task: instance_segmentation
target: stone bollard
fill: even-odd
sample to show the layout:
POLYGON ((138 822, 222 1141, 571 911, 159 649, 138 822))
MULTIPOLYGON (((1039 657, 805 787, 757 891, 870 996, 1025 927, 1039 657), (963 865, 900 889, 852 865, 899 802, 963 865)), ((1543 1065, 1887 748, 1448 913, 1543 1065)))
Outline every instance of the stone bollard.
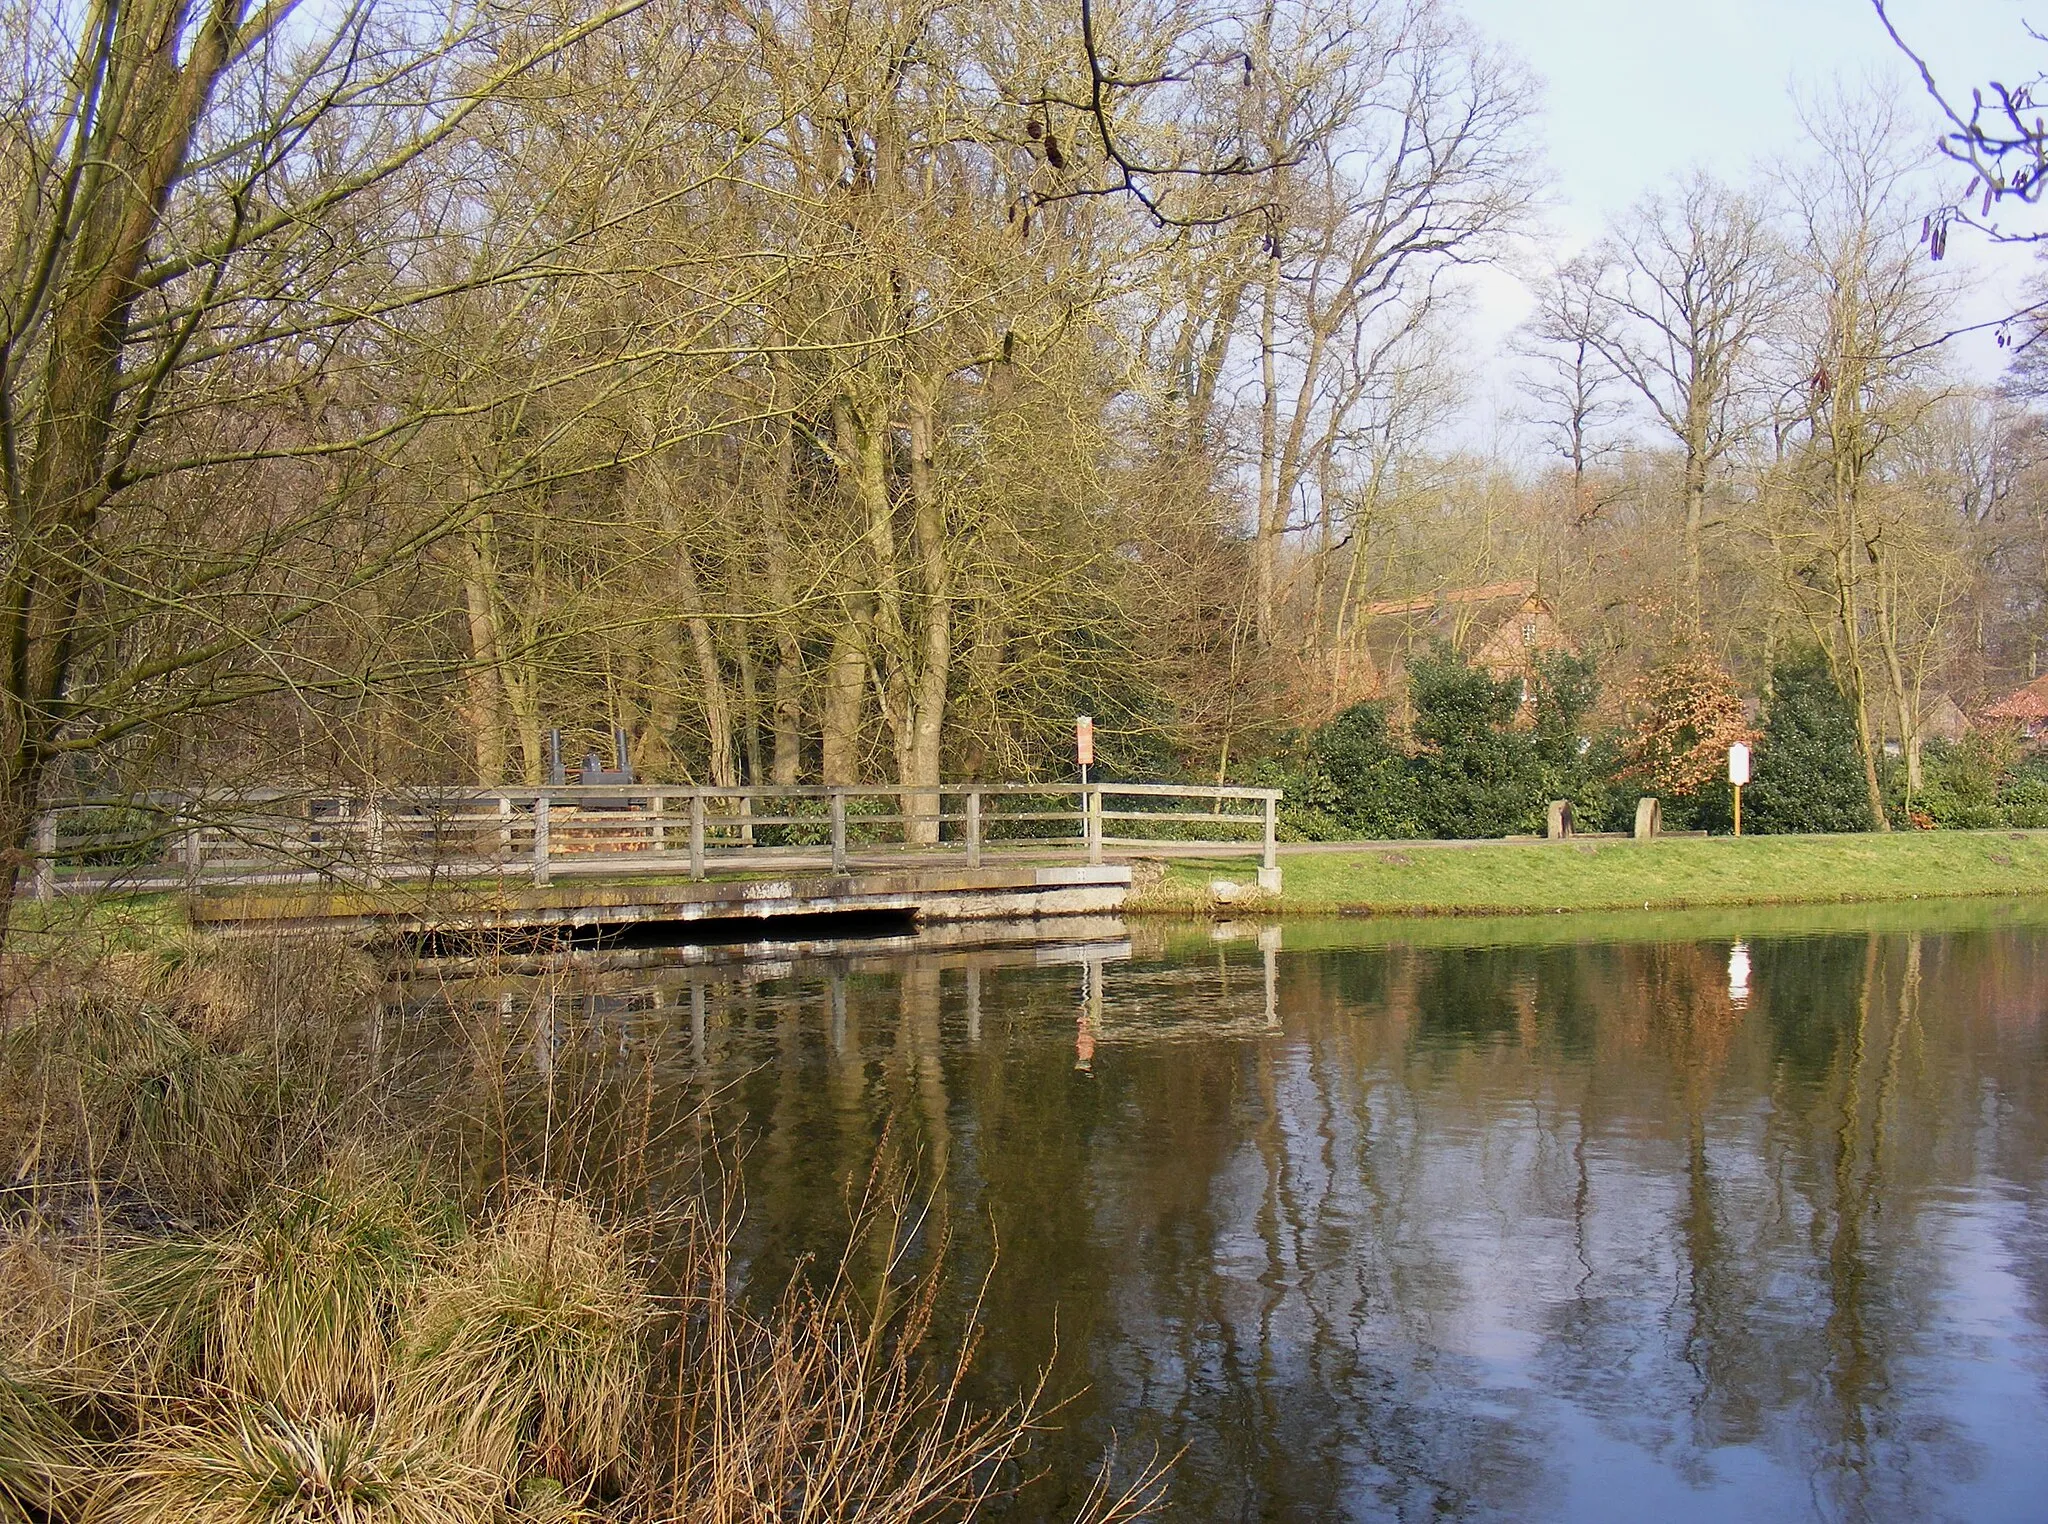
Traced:
POLYGON ((1661 833, 1661 804, 1657 797, 1644 797, 1639 799, 1635 817, 1633 836, 1636 841, 1645 842, 1653 839, 1661 833))
POLYGON ((1552 840, 1568 839, 1575 834, 1575 814, 1570 800, 1556 800, 1549 803, 1546 825, 1546 838, 1552 840))

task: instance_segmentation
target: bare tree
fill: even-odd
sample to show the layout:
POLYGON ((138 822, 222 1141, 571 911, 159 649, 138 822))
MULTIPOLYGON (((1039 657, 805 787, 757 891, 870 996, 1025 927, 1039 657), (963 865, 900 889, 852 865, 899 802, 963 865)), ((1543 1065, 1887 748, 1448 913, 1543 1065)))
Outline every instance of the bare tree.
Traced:
POLYGON ((1588 489, 1588 471, 1620 447, 1612 431, 1627 413, 1620 377, 1601 347, 1614 339, 1602 329, 1610 310, 1598 291, 1599 267, 1580 258, 1561 265, 1538 288, 1535 309, 1519 333, 1517 347, 1531 364, 1518 378, 1527 409, 1543 431, 1544 442, 1569 466, 1578 519, 1585 522, 1597 511, 1588 489))
POLYGON ((1915 747, 1917 707, 1909 690, 1903 656, 1909 620, 1938 632, 1954 592, 1949 575, 1927 575, 1946 560, 1912 524, 1898 481, 1902 440, 1931 410, 1928 344, 1944 305, 1941 283, 1916 255, 1912 191, 1918 164, 1889 102, 1839 98, 1806 113, 1816 152, 1786 174, 1799 293, 1796 328, 1805 373, 1806 449, 1786 462, 1786 476, 1804 509, 1795 534, 1794 579, 1838 683, 1854 710, 1873 825, 1889 830, 1879 769, 1882 730, 1875 689, 1889 680, 1908 749, 1915 747), (1909 590, 1917 591, 1917 617, 1905 607, 1909 590))
POLYGON ((1641 398, 1682 452, 1683 562, 1686 613, 1694 632, 1702 628, 1703 539, 1710 482, 1759 421, 1758 370, 1766 335, 1783 305, 1783 255, 1758 202, 1697 171, 1671 196, 1651 196, 1612 232, 1597 254, 1597 314, 1583 331, 1602 357, 1641 398))

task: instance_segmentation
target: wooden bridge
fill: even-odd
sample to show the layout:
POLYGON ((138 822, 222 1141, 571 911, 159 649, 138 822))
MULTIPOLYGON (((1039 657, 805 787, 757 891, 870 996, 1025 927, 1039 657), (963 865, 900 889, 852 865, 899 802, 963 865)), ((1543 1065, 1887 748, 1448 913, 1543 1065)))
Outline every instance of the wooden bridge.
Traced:
POLYGON ((643 922, 882 912, 941 918, 1092 913, 1119 908, 1130 881, 1129 857, 1255 855, 1261 884, 1277 891, 1277 789, 1149 784, 972 785, 933 788, 586 785, 500 789, 430 787, 343 791, 163 792, 60 806, 39 816, 36 861, 25 890, 40 899, 84 891, 185 892, 196 921, 252 926, 342 925, 423 932, 465 927, 615 927, 643 922))

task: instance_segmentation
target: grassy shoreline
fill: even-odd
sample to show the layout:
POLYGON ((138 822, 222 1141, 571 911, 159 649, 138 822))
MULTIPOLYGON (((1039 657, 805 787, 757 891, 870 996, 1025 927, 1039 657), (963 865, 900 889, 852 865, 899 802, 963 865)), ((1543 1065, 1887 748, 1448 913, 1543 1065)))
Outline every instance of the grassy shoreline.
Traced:
POLYGON ((1126 908, 1133 913, 1189 913, 1216 905, 1211 881, 1225 878, 1242 887, 1230 906, 1286 915, 1458 916, 1835 903, 2048 894, 2048 832, 1988 831, 1659 840, 1645 845, 1630 841, 1514 842, 1481 845, 1420 842, 1365 850, 1294 853, 1283 858, 1284 892, 1275 898, 1251 890, 1252 865, 1244 859, 1172 862, 1160 876, 1137 886, 1126 908))

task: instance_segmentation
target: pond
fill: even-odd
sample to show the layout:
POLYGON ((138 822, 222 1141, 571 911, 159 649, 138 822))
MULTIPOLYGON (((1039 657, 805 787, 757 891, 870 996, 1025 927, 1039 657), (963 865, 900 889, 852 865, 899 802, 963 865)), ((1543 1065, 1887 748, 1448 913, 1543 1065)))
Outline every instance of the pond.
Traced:
POLYGON ((894 943, 801 949, 778 960, 641 951, 629 966, 447 985, 437 1001, 596 1018, 658 1054, 659 1084, 696 1090, 740 1143, 744 1263, 760 1287, 844 1242, 848 1203, 884 1134, 917 1157, 951 1237, 953 1326, 980 1310, 979 1397, 1003 1398, 1049 1361, 1060 1424, 1034 1456, 1049 1474, 1012 1513, 1057 1519, 1113 1443, 1119 1466, 1177 1456, 1165 1517, 1178 1520, 1329 1519, 2040 1519, 2048 1492, 2048 904, 1472 922, 1087 923, 942 931, 894 943))

